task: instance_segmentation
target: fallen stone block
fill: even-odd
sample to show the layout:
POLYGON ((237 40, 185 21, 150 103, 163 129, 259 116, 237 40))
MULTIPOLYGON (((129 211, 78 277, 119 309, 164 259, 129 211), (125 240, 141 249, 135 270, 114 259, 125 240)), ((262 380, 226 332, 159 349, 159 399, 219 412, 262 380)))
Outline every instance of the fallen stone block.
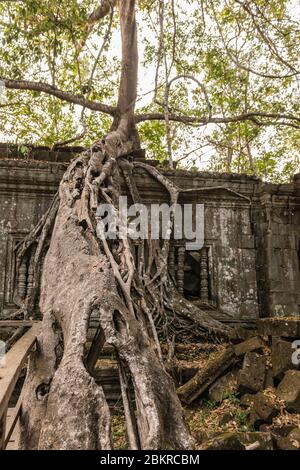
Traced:
POLYGON ((256 393, 262 390, 264 386, 265 381, 266 369, 266 358, 262 355, 255 352, 250 352, 245 355, 242 368, 239 372, 238 377, 238 389, 240 393, 256 393))
POLYGON ((211 401, 217 402, 221 403, 228 394, 237 392, 237 372, 232 371, 221 377, 214 383, 213 383, 209 389, 209 397, 211 401))
POLYGON ((235 353, 238 357, 244 355, 249 352, 253 351, 258 352, 262 352, 264 344, 263 340, 260 337, 256 336, 238 344, 234 347, 235 353))
POLYGON ((198 430, 194 433, 196 441, 196 442, 201 445, 210 440, 213 438, 214 433, 207 431, 202 430, 198 430))
POLYGON ((197 398, 219 377, 235 362, 236 358, 233 348, 230 346, 216 356, 208 360, 204 367, 199 370, 192 379, 177 389, 177 393, 181 401, 187 404, 189 404, 197 398))
POLYGON ((299 450, 298 444, 288 437, 275 436, 276 444, 277 451, 278 450, 299 450))
POLYGON ((293 370, 289 370, 285 373, 284 377, 278 386, 276 390, 276 395, 285 402, 285 405, 288 411, 291 412, 300 413, 300 371, 293 370))
POLYGON ((240 343, 238 342, 244 341, 249 339, 257 334, 257 331, 253 329, 246 329, 240 326, 236 326, 235 329, 236 335, 236 339, 235 337, 234 342, 240 343))
POLYGON ((278 415, 280 411, 280 408, 277 403, 274 402, 271 397, 267 396, 263 392, 259 392, 254 396, 253 405, 254 410, 257 414, 265 423, 270 424, 272 423, 272 419, 278 415))
POLYGON ((226 425, 235 419, 235 417, 233 413, 230 412, 223 414, 219 421, 219 423, 221 426, 226 425))
POLYGON ((268 367, 266 371, 265 381, 264 388, 274 388, 274 378, 272 369, 268 367))
POLYGON ((240 405, 243 407, 247 408, 252 406, 253 405, 254 397, 255 395, 247 393, 240 398, 240 405))
POLYGON ((300 446, 300 428, 294 428, 293 430, 289 432, 288 437, 292 442, 294 446, 296 446, 299 450, 300 446))
POLYGON ((199 361, 176 360, 175 364, 170 363, 170 367, 168 364, 167 366, 167 370, 172 376, 175 375, 178 379, 178 385, 183 382, 187 382, 189 380, 196 374, 199 369, 199 361))
POLYGON ((287 437, 290 432, 294 429, 295 429, 295 425, 288 424, 286 425, 272 425, 270 429, 270 425, 266 424, 262 424, 264 425, 260 426, 260 431, 264 432, 269 431, 267 432, 272 432, 273 435, 284 437, 287 437))
POLYGON ((245 445, 246 449, 249 449, 249 446, 253 445, 257 443, 256 447, 255 445, 255 450, 274 450, 275 446, 275 440, 271 433, 269 432, 243 432, 245 433, 240 433, 240 441, 245 445))
POLYGON ((283 378, 284 374, 287 370, 297 368, 297 366, 293 364, 292 359, 292 355, 294 351, 292 347, 292 342, 275 337, 272 338, 271 356, 272 364, 272 368, 273 374, 275 378, 280 380, 283 378))
POLYGON ((266 423, 265 422, 258 414, 255 410, 254 407, 251 407, 248 419, 249 420, 249 424, 256 430, 259 430, 262 425, 266 423))
POLYGON ((300 337, 300 317, 271 317, 257 320, 258 333, 263 336, 278 336, 296 339, 300 337))
POLYGON ((242 443, 240 439, 240 433, 234 433, 228 432, 219 435, 201 445, 199 450, 246 450, 246 447, 242 443))

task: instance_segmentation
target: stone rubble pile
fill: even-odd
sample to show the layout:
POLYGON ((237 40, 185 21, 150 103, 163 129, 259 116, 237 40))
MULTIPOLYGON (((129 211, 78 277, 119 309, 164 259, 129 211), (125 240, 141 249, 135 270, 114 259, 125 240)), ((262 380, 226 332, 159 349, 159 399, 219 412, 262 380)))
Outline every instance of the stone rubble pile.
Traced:
MULTIPOLYGON (((190 404, 197 398, 207 397, 213 403, 221 403, 230 393, 238 397, 239 404, 245 411, 251 432, 227 432, 207 437, 199 449, 217 449, 252 450, 256 449, 273 450, 300 450, 300 343, 295 343, 300 337, 300 318, 268 318, 259 320, 255 335, 238 344, 228 346, 224 352, 210 362, 185 384, 178 388, 178 394, 183 404, 190 404)), ((233 419, 230 415, 222 417, 221 425, 233 419)))

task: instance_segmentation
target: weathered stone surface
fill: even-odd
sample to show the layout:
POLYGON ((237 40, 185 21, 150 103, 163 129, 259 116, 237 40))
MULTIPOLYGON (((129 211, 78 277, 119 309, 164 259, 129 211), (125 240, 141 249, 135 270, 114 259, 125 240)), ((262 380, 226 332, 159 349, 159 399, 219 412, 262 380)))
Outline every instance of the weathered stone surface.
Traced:
POLYGON ((260 337, 256 336, 236 345, 234 349, 237 356, 241 356, 247 354, 245 353, 253 351, 258 352, 262 352, 262 351, 264 344, 263 340, 260 337))
POLYGON ((271 355, 272 369, 274 377, 281 380, 284 374, 287 370, 297 368, 292 362, 292 355, 294 351, 292 348, 292 342, 284 340, 280 338, 274 337, 272 339, 271 355))
POLYGON ((223 414, 219 421, 219 424, 222 426, 227 424, 233 420, 234 420, 235 417, 234 417, 233 413, 230 412, 223 414))
MULTIPOLYGON (((290 432, 294 429, 295 429, 294 425, 290 424, 286 424, 288 425, 272 425, 271 430, 272 434, 277 436, 286 437, 287 437, 290 432)), ((270 425, 266 424, 262 424, 264 425, 260 426, 260 431, 264 432, 270 430, 270 425)))
POLYGON ((253 405, 254 397, 255 395, 247 393, 240 398, 240 405, 246 408, 247 408, 253 405))
POLYGON ((249 423, 254 429, 259 430, 262 425, 266 423, 265 422, 258 414, 254 409, 254 407, 253 406, 250 410, 249 417, 249 423))
POLYGON ((199 445, 203 444, 209 440, 213 438, 214 434, 213 432, 208 430, 206 431, 201 429, 194 432, 194 436, 196 441, 198 444, 199 445))
POLYGON ((294 428, 288 435, 288 436, 291 440, 295 440, 296 441, 300 444, 300 428, 294 428))
MULTIPOLYGON (((220 311, 211 313, 219 317, 224 311, 226 322, 231 317, 237 326, 236 319, 250 331, 259 314, 257 296, 258 290, 261 301, 260 306, 263 314, 292 315, 297 313, 300 301, 298 256, 296 242, 300 225, 299 210, 300 195, 295 183, 279 186, 262 184, 258 177, 200 172, 190 172, 183 170, 170 171, 164 168, 165 175, 185 189, 200 188, 199 201, 205 203, 205 240, 214 239, 213 256, 208 260, 213 268, 210 274, 213 288, 212 297, 220 307, 220 311), (270 220, 267 224, 265 209, 269 204, 276 209, 270 213, 270 220), (291 221, 285 212, 287 196, 293 216, 291 221), (251 224, 248 198, 252 198, 252 215, 254 224, 251 224), (267 235, 268 226, 273 232, 272 242, 267 235), (270 255, 267 259, 266 251, 270 255)), ((14 283, 13 272, 10 268, 13 264, 13 246, 40 218, 46 211, 57 188, 65 168, 66 163, 83 148, 64 148, 56 151, 28 146, 29 152, 25 159, 17 146, 0 144, 1 227, 0 246, 0 300, 3 310, 0 314, 4 319, 16 307, 12 302, 11 287, 14 283)), ((135 175, 141 195, 158 203, 167 200, 160 184, 147 176, 142 170, 136 170, 135 175)), ((200 279, 196 277, 195 284, 198 288, 200 279)), ((240 338, 247 339, 242 332, 240 338)), ((148 161, 150 165, 156 161, 148 161)))
POLYGON ((213 438, 201 445, 200 450, 246 450, 247 448, 255 450, 274 450, 275 446, 275 440, 270 432, 228 432, 219 435, 213 438))
MULTIPOLYGON (((218 301, 225 297, 225 302, 228 306, 232 305, 240 312, 245 308, 253 309, 252 320, 257 317, 257 302, 255 283, 260 274, 255 272, 255 267, 251 262, 251 267, 242 263, 246 258, 247 253, 255 253, 254 240, 250 225, 248 205, 244 201, 244 208, 238 209, 236 204, 241 198, 235 198, 225 190, 220 190, 220 186, 227 187, 249 197, 255 193, 260 193, 261 204, 258 200, 253 201, 255 224, 258 231, 258 253, 263 252, 266 242, 266 229, 264 205, 268 202, 275 205, 280 204, 276 211, 276 220, 271 220, 273 236, 273 248, 271 262, 276 267, 280 265, 283 248, 290 248, 289 264, 292 268, 288 274, 282 269, 274 269, 266 263, 264 275, 270 274, 269 284, 272 297, 280 286, 287 298, 274 306, 274 310, 284 311, 284 303, 292 304, 299 303, 297 298, 293 298, 297 292, 297 284, 299 277, 297 263, 297 248, 293 249, 296 239, 293 235, 293 229, 297 230, 299 222, 299 191, 294 184, 277 186, 262 185, 258 178, 248 177, 244 175, 230 175, 211 173, 189 173, 185 171, 168 172, 168 177, 176 179, 176 183, 182 187, 218 187, 219 189, 213 193, 201 194, 210 205, 207 210, 207 226, 208 238, 213 238, 217 240, 216 247, 226 245, 233 247, 232 254, 232 260, 238 259, 237 250, 241 248, 243 255, 235 266, 238 270, 237 274, 239 281, 232 290, 232 296, 229 288, 233 285, 224 277, 220 279, 221 287, 218 301), (295 212, 291 225, 282 208, 282 202, 293 193, 289 207, 295 212), (211 194, 216 202, 217 210, 211 204, 211 194), (226 230, 219 228, 222 219, 226 230), (227 208, 219 209, 224 201, 227 208), (283 286, 282 278, 286 282, 283 286), (232 201, 233 207, 229 207, 232 201)), ((28 167, 26 171, 26 193, 30 192, 30 199, 37 200, 41 194, 51 195, 49 190, 45 188, 45 182, 48 178, 49 171, 55 175, 56 182, 53 189, 55 193, 60 176, 63 172, 63 164, 58 162, 67 162, 83 148, 65 148, 55 151, 29 146, 30 152, 25 161, 17 146, 0 144, 0 159, 4 159, 1 170, 4 190, 8 181, 10 185, 9 191, 20 199, 24 199, 24 188, 23 167, 28 167), (19 187, 15 185, 15 180, 19 180, 19 187), (38 185, 33 184, 36 177, 38 185), (38 165, 40 160, 44 167, 38 165), (15 186, 11 188, 12 180, 15 186)), ((22 214, 26 214, 26 222, 14 227, 13 231, 19 232, 19 227, 26 227, 36 213, 27 200, 22 208, 22 214)), ((148 194, 149 186, 155 184, 148 178, 138 175, 142 182, 142 186, 148 194)), ((228 270, 230 266, 223 257, 217 267, 217 271, 223 269, 228 270)), ((266 296, 265 286, 261 285, 259 289, 266 296)), ((14 211, 5 211, 13 215, 10 219, 15 219, 14 211)), ((264 302, 265 314, 270 312, 264 302)), ((3 258, 4 263, 6 256, 6 252, 3 258)), ((14 220, 9 221, 15 224, 14 220)), ((294 311, 289 309, 289 313, 294 311)))
POLYGON ((204 367, 199 370, 195 376, 186 383, 177 389, 177 393, 181 401, 187 404, 192 403, 197 398, 219 377, 233 364, 236 359, 233 348, 230 345, 215 357, 212 358, 206 363, 204 367))
POLYGON ((257 321, 258 333, 263 336, 278 336, 292 338, 299 338, 300 334, 300 317, 271 317, 269 318, 260 319, 257 321))
POLYGON ((297 441, 292 440, 291 438, 287 437, 276 436, 275 438, 276 442, 276 448, 279 450, 299 450, 298 444, 297 441))
POLYGON ((209 397, 211 401, 217 402, 221 402, 225 398, 227 393, 233 393, 237 391, 237 372, 231 371, 219 379, 210 387, 209 392, 209 397))
POLYGON ((288 411, 293 412, 300 413, 300 371, 292 370, 288 370, 285 374, 283 379, 278 386, 276 390, 277 396, 285 402, 288 411))
POLYGON ((257 332, 255 329, 247 329, 241 326, 236 326, 235 329, 236 334, 236 338, 235 342, 238 343, 242 341, 245 341, 255 336, 256 336, 257 332))
POLYGON ((266 359, 264 356, 254 352, 250 352, 245 355, 242 368, 239 372, 238 377, 238 390, 242 393, 256 393, 262 390, 264 386, 266 370, 266 359))
POLYGON ((274 450, 275 446, 275 442, 274 438, 270 432, 243 432, 245 433, 240 433, 240 440, 246 447, 253 445, 257 443, 256 447, 255 445, 255 450, 274 450))
MULTIPOLYGON (((209 278, 211 290, 210 295, 220 309, 211 311, 211 315, 222 316, 228 321, 228 312, 236 325, 236 320, 245 320, 246 326, 253 326, 259 315, 257 296, 256 254, 253 248, 254 236, 251 226, 249 203, 240 193, 247 197, 254 194, 256 185, 260 184, 259 179, 242 175, 234 175, 198 173, 179 170, 170 171, 164 168, 163 172, 180 187, 186 189, 196 189, 196 193, 186 193, 187 202, 194 201, 196 194, 200 202, 205 204, 205 240, 214 239, 214 250, 209 256, 209 278), (197 193, 197 187, 205 190, 205 186, 210 189, 206 192, 197 193), (232 279, 239 280, 234 282, 228 280, 229 272, 232 279), (241 239, 247 239, 246 245, 241 239), (214 185, 217 189, 213 190, 214 185)), ((15 149, 12 154, 6 146, 0 147, 0 223, 0 303, 3 308, 0 316, 4 318, 17 308, 12 302, 12 286, 15 282, 13 271, 10 267, 13 265, 13 246, 42 216, 48 208, 52 198, 56 191, 65 169, 64 161, 70 160, 80 149, 67 149, 54 153, 49 150, 35 151, 30 147, 30 156, 24 161, 15 149)), ((168 202, 168 198, 162 185, 154 180, 143 169, 136 169, 135 180, 143 200, 150 200, 156 203, 168 202)), ((197 297, 200 283, 199 271, 194 278, 197 297)), ((125 194, 126 190, 122 176, 120 182, 125 194)), ((155 162, 147 160, 150 165, 155 162)))
POLYGON ((271 423, 273 418, 279 414, 280 410, 279 406, 270 397, 266 395, 262 392, 258 392, 254 397, 253 403, 253 407, 258 416, 265 422, 270 424, 271 423))
POLYGON ((265 381, 264 388, 274 388, 274 378, 272 370, 269 366, 266 371, 265 381))
POLYGON ((227 432, 229 433, 224 433, 206 442, 200 446, 200 450, 245 450, 245 446, 241 443, 240 438, 240 433, 233 433, 227 432))

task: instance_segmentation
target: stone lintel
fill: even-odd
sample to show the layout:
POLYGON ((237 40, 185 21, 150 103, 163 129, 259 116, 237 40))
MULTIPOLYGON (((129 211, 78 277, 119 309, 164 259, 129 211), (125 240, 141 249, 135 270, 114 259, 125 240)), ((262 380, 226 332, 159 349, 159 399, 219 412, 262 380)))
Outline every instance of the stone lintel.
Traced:
POLYGON ((273 317, 261 319, 257 320, 258 334, 265 336, 274 336, 292 338, 300 338, 300 319, 299 314, 295 314, 295 316, 283 317, 273 317))

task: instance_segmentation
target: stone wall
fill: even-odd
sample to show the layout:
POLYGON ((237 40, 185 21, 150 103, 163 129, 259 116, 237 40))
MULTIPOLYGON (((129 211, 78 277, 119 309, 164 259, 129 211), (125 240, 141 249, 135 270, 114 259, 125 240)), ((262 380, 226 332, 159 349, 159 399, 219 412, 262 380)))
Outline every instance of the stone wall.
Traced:
POLYGON ((299 273, 300 257, 300 175, 296 175, 293 184, 279 185, 267 185, 261 184, 259 188, 259 204, 256 209, 255 226, 257 237, 257 262, 259 296, 262 305, 261 316, 280 316, 299 315, 300 299, 300 277, 299 273))
POLYGON ((16 308, 13 302, 13 292, 15 280, 15 270, 14 248, 19 241, 31 230, 48 208, 52 198, 55 193, 64 170, 63 166, 59 164, 16 160, 11 159, 7 160, 0 159, 0 308, 2 312, 0 315, 4 316, 16 308))
MULTIPOLYGON (((185 252, 182 242, 175 242, 172 247, 170 262, 182 292, 197 301, 215 317, 228 322, 253 322, 260 316, 279 315, 299 315, 300 293, 299 261, 300 247, 300 178, 296 176, 293 183, 285 185, 267 185, 256 178, 242 175, 217 174, 200 172, 172 171, 164 169, 164 174, 175 181, 181 188, 195 189, 181 195, 179 203, 203 203, 205 208, 205 247, 198 253, 185 252)), ((67 163, 80 149, 66 149, 51 151, 45 148, 31 148, 26 156, 16 147, 0 145, 0 316, 4 318, 16 309, 13 300, 13 292, 18 281, 14 271, 14 247, 37 222, 49 205, 65 169, 67 163)), ((168 196, 160 184, 142 170, 136 171, 137 185, 146 204, 168 202, 168 196)))

